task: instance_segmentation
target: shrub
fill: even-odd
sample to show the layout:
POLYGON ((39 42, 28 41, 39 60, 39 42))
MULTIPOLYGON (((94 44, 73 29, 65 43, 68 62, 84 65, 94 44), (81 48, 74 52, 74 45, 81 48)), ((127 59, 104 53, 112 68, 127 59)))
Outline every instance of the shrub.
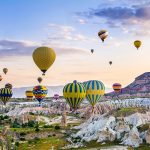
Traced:
POLYGON ((25 141, 25 138, 23 137, 20 138, 21 141, 25 141))
POLYGON ((35 128, 35 131, 38 132, 41 130, 39 128, 35 128))
POLYGON ((53 126, 51 125, 45 125, 42 127, 47 128, 53 128, 53 126))
POLYGON ((15 142, 15 144, 18 148, 19 145, 19 142, 15 142))
POLYGON ((29 139, 28 144, 32 144, 32 141, 30 140, 29 139))
POLYGON ((35 137, 34 140, 39 141, 39 138, 37 137, 35 137))
POLYGON ((56 125, 55 128, 57 130, 61 129, 60 128, 60 126, 56 125))
POLYGON ((21 132, 20 135, 21 136, 25 136, 27 134, 25 132, 21 132))

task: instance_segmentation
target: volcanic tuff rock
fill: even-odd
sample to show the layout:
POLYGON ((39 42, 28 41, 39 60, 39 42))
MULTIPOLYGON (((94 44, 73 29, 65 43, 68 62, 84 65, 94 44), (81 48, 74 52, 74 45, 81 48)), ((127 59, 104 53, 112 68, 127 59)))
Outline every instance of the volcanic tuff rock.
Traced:
POLYGON ((105 94, 106 99, 107 98, 111 97, 109 98, 116 97, 122 98, 135 97, 150 97, 150 72, 147 72, 143 74, 135 78, 135 79, 132 83, 127 86, 123 88, 122 88, 121 92, 115 93, 116 92, 112 92, 105 94))

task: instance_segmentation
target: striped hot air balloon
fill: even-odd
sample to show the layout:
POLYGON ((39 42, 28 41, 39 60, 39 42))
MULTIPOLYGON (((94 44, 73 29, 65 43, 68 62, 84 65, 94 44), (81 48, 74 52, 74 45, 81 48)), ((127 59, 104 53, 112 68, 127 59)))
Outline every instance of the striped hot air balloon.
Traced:
POLYGON ((120 92, 122 87, 123 86, 119 83, 114 83, 112 86, 114 91, 116 92, 120 92))
POLYGON ((33 96, 33 91, 32 90, 28 90, 25 92, 27 100, 32 100, 34 95, 33 96))
POLYGON ((105 88, 104 84, 100 81, 94 80, 90 80, 92 81, 87 81, 85 86, 86 90, 86 97, 89 102, 92 106, 94 108, 95 105, 100 99, 104 94, 105 92, 105 88))
POLYGON ((48 91, 46 87, 45 86, 37 85, 39 86, 35 86, 33 89, 33 93, 35 97, 39 102, 39 106, 41 102, 46 96, 48 91))
POLYGON ((98 35, 102 41, 103 43, 104 41, 107 37, 108 36, 108 32, 105 30, 100 30, 98 33, 98 35))
POLYGON ((10 99, 12 96, 12 90, 9 88, 1 88, 0 91, 0 98, 4 104, 5 106, 6 104, 10 99))
POLYGON ((72 109, 76 110, 80 105, 83 100, 84 100, 86 93, 85 89, 82 83, 78 83, 77 81, 72 82, 74 83, 70 83, 66 85, 65 86, 63 89, 63 95, 70 107, 72 109))

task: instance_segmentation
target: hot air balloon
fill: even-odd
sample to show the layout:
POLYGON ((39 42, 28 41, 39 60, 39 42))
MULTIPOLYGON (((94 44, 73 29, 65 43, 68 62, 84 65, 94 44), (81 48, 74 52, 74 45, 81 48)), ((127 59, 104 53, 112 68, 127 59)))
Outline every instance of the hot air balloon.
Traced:
POLYGON ((41 78, 43 77, 38 77, 37 79, 39 83, 41 83, 43 79, 41 78))
POLYGON ((33 57, 33 59, 35 63, 38 67, 43 73, 44 76, 45 74, 45 73, 51 66, 54 62, 55 60, 56 55, 53 49, 52 48, 44 47, 40 47, 36 49, 35 49, 32 55, 33 57))
POLYGON ((134 45, 137 49, 141 46, 142 42, 140 40, 136 40, 135 42, 134 40, 134 45))
POLYGON ((94 51, 94 49, 91 49, 91 53, 95 52, 94 51))
POLYGON ((10 99, 12 97, 12 93, 11 89, 7 88, 1 88, 0 91, 0 98, 4 104, 5 106, 6 104, 10 99))
POLYGON ((13 89, 12 88, 12 84, 8 83, 6 85, 5 83, 5 88, 13 89))
POLYGON ((35 86, 33 89, 33 93, 35 97, 39 102, 39 107, 41 103, 41 102, 46 96, 48 91, 46 87, 45 86, 37 85, 39 86, 35 86))
POLYGON ((107 37, 108 36, 108 32, 106 30, 102 30, 98 32, 98 35, 102 41, 103 43, 104 41, 107 37))
POLYGON ((32 100, 34 95, 33 96, 33 91, 32 90, 28 90, 25 92, 27 99, 28 100, 32 100))
POLYGON ((84 87, 83 84, 79 83, 75 80, 73 83, 68 83, 68 84, 64 86, 63 91, 63 95, 70 107, 72 109, 75 111, 80 105, 84 98, 85 98, 86 92, 84 87))
POLYGON ((120 92, 122 87, 123 86, 119 83, 114 83, 113 86, 112 86, 114 91, 116 92, 120 92))
POLYGON ((52 97, 56 100, 60 99, 59 98, 59 94, 54 94, 54 97, 52 97))
POLYGON ((90 80, 92 81, 87 81, 86 86, 85 84, 86 90, 86 97, 88 101, 89 101, 93 108, 94 108, 95 105, 100 99, 104 94, 105 92, 105 88, 104 84, 100 81, 94 80, 90 80))
POLYGON ((8 69, 7 68, 3 68, 3 71, 6 75, 8 71, 8 69))
POLYGON ((109 64, 112 65, 112 61, 109 61, 109 64))
POLYGON ((0 81, 2 81, 2 79, 3 79, 1 75, 0 76, 0 81))

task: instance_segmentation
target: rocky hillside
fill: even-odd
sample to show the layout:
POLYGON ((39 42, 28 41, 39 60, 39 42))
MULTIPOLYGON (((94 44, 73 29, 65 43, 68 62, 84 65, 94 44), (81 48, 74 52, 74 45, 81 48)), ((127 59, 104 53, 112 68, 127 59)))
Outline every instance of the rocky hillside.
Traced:
POLYGON ((120 98, 135 97, 150 97, 150 72, 147 72, 135 78, 135 80, 130 84, 124 88, 122 88, 121 92, 117 93, 113 92, 105 94, 105 97, 108 97, 106 98, 110 97, 110 98, 118 96, 120 98))

